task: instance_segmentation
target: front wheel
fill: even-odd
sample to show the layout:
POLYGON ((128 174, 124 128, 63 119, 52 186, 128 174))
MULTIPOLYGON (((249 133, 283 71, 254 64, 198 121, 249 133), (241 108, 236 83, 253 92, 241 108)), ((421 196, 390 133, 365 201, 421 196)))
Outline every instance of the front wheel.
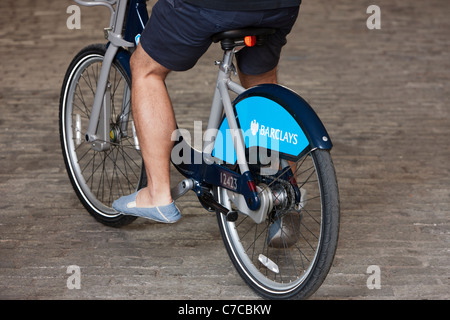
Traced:
POLYGON ((63 157, 70 180, 77 195, 84 206, 94 218, 106 225, 117 227, 125 225, 137 218, 123 215, 112 209, 112 202, 119 197, 133 193, 143 185, 144 179, 142 160, 132 118, 130 103, 130 90, 131 82, 127 73, 120 63, 115 59, 112 64, 108 79, 108 89, 104 97, 110 102, 103 104, 102 108, 107 108, 108 119, 103 121, 107 131, 105 141, 98 141, 108 147, 98 148, 92 143, 86 141, 85 135, 91 114, 101 68, 106 50, 106 45, 91 45, 80 51, 68 68, 62 88, 60 102, 60 135, 63 157))
MULTIPOLYGON (((222 213, 217 213, 220 231, 228 253, 239 274, 253 290, 264 298, 275 299, 305 299, 314 293, 323 282, 331 266, 337 245, 339 225, 339 202, 338 189, 334 167, 329 152, 322 150, 314 150, 295 163, 290 163, 276 175, 270 177, 258 175, 258 170, 252 170, 253 177, 261 188, 269 188, 273 197, 273 208, 262 223, 258 224, 248 216, 240 213, 238 221, 230 222, 222 213)), ((216 195, 219 202, 231 209, 232 207, 228 192, 219 188, 216 195)))

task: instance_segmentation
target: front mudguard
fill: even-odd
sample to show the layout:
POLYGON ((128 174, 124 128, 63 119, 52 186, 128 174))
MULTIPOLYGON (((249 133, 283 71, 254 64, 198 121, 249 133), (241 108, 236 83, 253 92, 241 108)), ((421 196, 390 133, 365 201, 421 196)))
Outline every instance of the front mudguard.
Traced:
POLYGON ((131 74, 130 61, 131 55, 129 51, 122 48, 119 48, 118 53, 117 51, 116 58, 117 60, 125 70, 130 78, 131 80, 131 74))
MULTIPOLYGON (((332 146, 331 140, 323 124, 313 109, 306 101, 293 91, 282 86, 274 84, 262 84, 249 89, 238 96, 233 103, 238 124, 243 133, 247 150, 252 148, 265 149, 277 152, 281 158, 289 160, 296 161, 312 150, 317 149, 331 150, 332 146)), ((236 157, 232 142, 232 136, 225 116, 219 130, 219 137, 216 141, 213 156, 228 163, 236 163, 236 157)))

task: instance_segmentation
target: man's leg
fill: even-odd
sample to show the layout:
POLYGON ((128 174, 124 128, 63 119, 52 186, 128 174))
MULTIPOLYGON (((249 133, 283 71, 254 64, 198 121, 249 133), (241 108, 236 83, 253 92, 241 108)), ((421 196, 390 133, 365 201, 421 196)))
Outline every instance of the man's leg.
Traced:
POLYGON ((265 73, 258 75, 249 75, 242 73, 239 69, 238 72, 239 78, 242 86, 247 89, 256 85, 261 84, 268 83, 272 83, 276 84, 277 82, 277 69, 275 66, 275 68, 265 73))
POLYGON ((172 200, 170 192, 170 156, 173 145, 173 141, 171 141, 171 134, 176 128, 175 118, 171 102, 164 82, 167 75, 170 71, 155 61, 139 46, 138 47, 131 58, 132 80, 132 111, 142 154, 145 164, 148 182, 148 186, 140 191, 136 200, 136 207, 151 207, 171 204, 172 200))

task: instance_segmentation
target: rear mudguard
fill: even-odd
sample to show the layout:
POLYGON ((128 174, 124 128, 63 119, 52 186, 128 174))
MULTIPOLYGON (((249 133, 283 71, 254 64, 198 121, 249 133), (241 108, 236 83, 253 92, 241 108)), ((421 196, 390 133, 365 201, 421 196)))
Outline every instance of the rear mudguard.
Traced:
MULTIPOLYGON (((238 96, 233 103, 238 125, 243 133, 248 154, 251 161, 251 150, 269 150, 278 154, 280 158, 293 161, 298 160, 313 149, 324 149, 329 150, 333 147, 331 140, 322 122, 309 104, 296 93, 282 86, 274 84, 264 84, 249 89, 238 96)), ((220 127, 213 152, 213 156, 228 163, 234 164, 236 160, 236 155, 233 147, 232 138, 226 117, 224 117, 220 127)))

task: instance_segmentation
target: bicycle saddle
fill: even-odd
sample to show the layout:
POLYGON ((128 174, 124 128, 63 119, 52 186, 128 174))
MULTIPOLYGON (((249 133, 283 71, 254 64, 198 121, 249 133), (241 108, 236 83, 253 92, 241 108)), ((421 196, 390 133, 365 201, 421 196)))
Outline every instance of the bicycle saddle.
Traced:
POLYGON ((268 36, 275 33, 276 29, 272 28, 265 28, 251 27, 247 28, 230 30, 218 33, 212 36, 213 43, 221 42, 221 46, 223 50, 230 50, 237 46, 248 45, 245 41, 245 37, 254 37, 254 41, 253 45, 263 45, 268 36))

